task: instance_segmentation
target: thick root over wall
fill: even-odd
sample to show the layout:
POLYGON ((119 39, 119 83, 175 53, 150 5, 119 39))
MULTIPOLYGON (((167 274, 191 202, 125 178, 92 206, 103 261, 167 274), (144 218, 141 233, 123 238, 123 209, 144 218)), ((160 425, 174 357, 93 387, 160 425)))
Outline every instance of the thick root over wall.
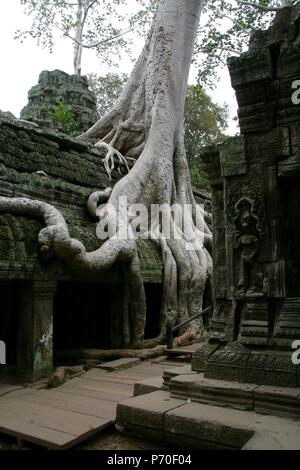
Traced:
MULTIPOLYGON (((85 247, 77 240, 71 239, 63 216, 54 207, 42 202, 21 198, 15 199, 0 197, 0 211, 36 218, 43 219, 46 227, 38 234, 42 253, 51 253, 65 260, 71 269, 82 272, 102 273, 118 261, 124 265, 126 286, 123 309, 123 332, 125 349, 152 348, 164 342, 167 329, 201 311, 205 287, 211 279, 212 261, 208 250, 211 242, 211 233, 207 225, 207 215, 196 204, 193 196, 184 145, 183 115, 186 90, 195 37, 203 4, 202 0, 161 0, 156 16, 144 48, 116 106, 103 118, 78 139, 95 144, 105 152, 105 167, 110 171, 116 159, 120 164, 127 158, 135 158, 136 162, 131 171, 116 184, 114 188, 92 194, 88 202, 88 209, 92 216, 97 216, 98 206, 108 202, 118 213, 120 196, 126 196, 129 207, 134 204, 143 204, 150 212, 152 204, 159 204, 163 209, 163 220, 168 222, 171 230, 169 239, 164 237, 160 224, 148 228, 152 238, 160 245, 164 267, 164 277, 162 301, 160 315, 160 332, 157 338, 144 340, 146 316, 146 299, 135 240, 109 239, 96 251, 87 254, 85 247), (189 205, 193 208, 185 223, 185 231, 183 235, 171 209, 175 203, 181 206, 189 205), (193 244, 193 250, 186 248, 187 237, 193 244)), ((194 321, 176 343, 197 337, 201 321, 194 321)), ((127 223, 119 214, 117 236, 127 223)))

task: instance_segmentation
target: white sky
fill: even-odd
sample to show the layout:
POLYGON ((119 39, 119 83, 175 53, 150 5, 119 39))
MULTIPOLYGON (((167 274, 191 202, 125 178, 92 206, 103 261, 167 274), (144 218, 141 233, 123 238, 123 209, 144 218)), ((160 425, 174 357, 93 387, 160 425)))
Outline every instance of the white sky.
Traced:
MULTIPOLYGON (((19 0, 0 1, 2 5, 0 20, 1 68, 0 101, 0 109, 4 111, 10 111, 18 117, 22 108, 27 104, 27 92, 33 85, 37 84, 39 74, 43 70, 50 70, 59 69, 69 73, 73 73, 72 58, 72 43, 67 39, 60 39, 59 35, 55 46, 52 55, 45 49, 39 48, 31 38, 22 43, 18 40, 14 40, 14 35, 17 28, 24 29, 31 21, 25 16, 19 0)), ((130 73, 133 65, 127 57, 120 62, 119 68, 113 70, 102 64, 92 51, 84 50, 82 74, 91 73, 104 74, 110 71, 130 73)), ((210 93, 214 101, 220 104, 227 103, 230 108, 231 119, 236 115, 236 103, 234 91, 231 87, 228 71, 224 69, 221 74, 221 79, 216 89, 210 93)), ((237 131, 236 123, 231 120, 228 133, 234 135, 237 131)), ((140 37, 137 41, 136 51, 137 55, 142 46, 140 37)), ((196 71, 192 69, 190 76, 190 84, 196 75, 196 71)))

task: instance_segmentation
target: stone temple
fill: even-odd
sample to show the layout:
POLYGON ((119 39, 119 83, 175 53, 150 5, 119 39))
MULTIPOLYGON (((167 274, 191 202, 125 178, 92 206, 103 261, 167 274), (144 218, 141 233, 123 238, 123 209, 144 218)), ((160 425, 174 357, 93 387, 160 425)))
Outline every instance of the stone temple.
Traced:
POLYGON ((292 343, 300 338, 299 215, 299 151, 299 131, 300 107, 292 103, 293 84, 299 77, 299 11, 287 8, 280 12, 270 30, 252 35, 249 51, 238 58, 229 60, 229 68, 239 107, 240 138, 229 140, 222 148, 206 153, 206 167, 212 188, 214 228, 214 263, 215 309, 210 331, 211 341, 206 353, 202 352, 194 357, 193 368, 208 377, 242 382, 293 387, 300 387, 300 368, 291 362, 292 343))
MULTIPOLYGON (((228 65, 239 108, 240 136, 228 139, 223 145, 207 149, 203 158, 212 189, 212 200, 200 191, 196 195, 213 213, 214 308, 209 327, 209 340, 193 353, 191 364, 170 369, 167 364, 162 375, 134 384, 135 396, 118 404, 116 415, 117 430, 157 443, 188 449, 273 449, 300 448, 300 364, 294 358, 294 344, 300 341, 300 106, 292 101, 296 81, 300 79, 300 6, 281 8, 270 29, 253 34, 248 52, 230 60, 228 65)), ((123 288, 121 267, 117 265, 102 278, 81 278, 68 270, 60 260, 41 258, 38 252, 37 235, 42 226, 38 221, 2 213, 0 217, 0 291, 1 297, 0 338, 8 344, 6 370, 11 369, 28 382, 52 374, 53 364, 69 350, 100 348, 123 348, 123 335, 119 309, 123 288)), ((16 120, 0 118, 0 195, 8 197, 24 196, 49 202, 61 210, 70 228, 71 234, 91 250, 99 246, 94 223, 88 216, 85 203, 92 192, 112 184, 102 166, 99 150, 67 137, 16 120)), ((150 241, 139 241, 139 249, 148 305, 146 339, 155 337, 158 330, 158 306, 160 301, 163 267, 158 249, 150 241)), ((117 385, 121 389, 135 372, 127 372, 117 385)), ((31 106, 40 106, 32 94, 31 106)), ((114 173, 113 184, 121 177, 114 173)), ((101 371, 96 381, 101 382, 101 371)))
MULTIPOLYGON (((1 298, 0 339, 7 344, 7 366, 0 371, 16 370, 18 377, 28 381, 33 381, 52 373, 53 365, 65 351, 81 348, 112 349, 123 347, 122 320, 120 312, 123 296, 123 272, 121 266, 115 266, 110 272, 103 275, 84 279, 69 270, 63 263, 56 259, 42 259, 39 253, 38 234, 42 227, 39 221, 0 213, 0 292, 1 298)), ((0 124, 0 195, 7 197, 25 197, 48 202, 60 209, 69 226, 71 235, 84 243, 88 251, 96 250, 101 244, 96 234, 96 223, 90 218, 86 206, 88 198, 92 192, 106 188, 117 182, 121 175, 115 170, 112 175, 113 181, 109 179, 103 166, 100 150, 65 136, 16 120, 1 119, 0 124)), ((149 320, 146 326, 146 338, 157 337, 159 329, 159 311, 163 274, 159 247, 149 240, 139 240, 141 265, 148 303, 149 320)), ((210 195, 195 189, 197 201, 210 207, 210 195)))
POLYGON ((53 123, 53 119, 51 114, 55 109, 58 103, 62 102, 67 105, 74 117, 74 121, 76 124, 75 132, 80 133, 86 130, 94 124, 99 118, 96 105, 96 98, 89 88, 86 76, 71 75, 59 70, 53 71, 44 71, 40 74, 37 85, 33 86, 28 93, 28 104, 21 110, 21 119, 34 122, 45 128, 52 128, 58 123, 53 123))
POLYGON ((184 371, 164 371, 163 386, 145 396, 138 396, 119 405, 117 417, 118 426, 123 432, 176 444, 176 440, 187 448, 300 449, 299 423, 300 409, 300 364, 293 357, 295 342, 300 340, 300 279, 299 275, 300 205, 300 105, 293 104, 294 82, 300 78, 300 5, 281 9, 269 31, 259 31, 252 36, 248 52, 229 60, 229 69, 239 108, 238 112, 241 136, 228 139, 223 145, 208 149, 203 156, 212 189, 214 283, 214 310, 209 329, 209 342, 194 353, 191 366, 184 371))

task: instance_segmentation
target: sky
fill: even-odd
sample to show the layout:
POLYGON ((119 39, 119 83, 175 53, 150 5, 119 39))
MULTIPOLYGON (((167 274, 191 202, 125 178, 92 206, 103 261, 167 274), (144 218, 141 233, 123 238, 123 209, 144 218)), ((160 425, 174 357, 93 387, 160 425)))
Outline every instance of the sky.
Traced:
MULTIPOLYGON (((28 38, 23 43, 14 39, 15 31, 19 29, 26 29, 26 25, 30 26, 30 19, 26 17, 20 4, 20 0, 0 1, 5 4, 2 5, 0 21, 1 67, 0 106, 1 111, 10 111, 18 118, 22 108, 27 104, 27 93, 32 86, 36 85, 41 71, 59 69, 69 73, 73 73, 72 56, 72 44, 70 40, 61 38, 59 34, 52 54, 47 50, 37 46, 34 40, 28 38)), ((236 123, 233 119, 236 115, 237 109, 234 91, 231 86, 228 72, 225 67, 220 73, 220 80, 215 90, 209 93, 214 102, 221 104, 228 103, 230 112, 230 119, 227 133, 233 135, 238 131, 236 123)), ((123 72, 129 74, 134 64, 126 56, 121 60, 117 68, 113 69, 102 64, 93 51, 84 50, 82 74, 95 73, 101 75, 111 72, 123 72)), ((139 37, 135 49, 137 56, 143 45, 139 37)), ((192 66, 189 81, 193 83, 196 75, 196 71, 192 66)))

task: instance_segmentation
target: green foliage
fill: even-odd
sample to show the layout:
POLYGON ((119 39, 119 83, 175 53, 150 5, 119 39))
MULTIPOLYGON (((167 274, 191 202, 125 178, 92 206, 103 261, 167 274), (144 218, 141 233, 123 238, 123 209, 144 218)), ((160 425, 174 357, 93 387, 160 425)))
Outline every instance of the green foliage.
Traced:
POLYGON ((79 24, 83 28, 80 43, 84 49, 92 49, 96 51, 98 57, 105 63, 109 65, 117 65, 121 52, 125 51, 129 52, 133 40, 129 33, 144 23, 144 15, 148 14, 148 9, 143 6, 144 1, 136 0, 20 0, 26 15, 33 20, 28 30, 18 29, 15 34, 15 39, 23 41, 29 37, 35 39, 38 45, 53 52, 54 46, 54 31, 60 31, 63 37, 67 38, 77 45, 78 39, 76 34, 79 24))
POLYGON ((77 124, 76 122, 74 113, 72 111, 70 106, 66 104, 63 100, 59 100, 56 106, 53 110, 48 113, 49 118, 52 120, 54 127, 68 135, 73 135, 77 128, 77 124))
POLYGON ((128 78, 127 74, 121 74, 109 73, 103 76, 99 76, 95 74, 89 74, 87 77, 89 82, 89 86, 90 90, 94 93, 97 99, 97 109, 100 117, 104 116, 113 106, 119 97, 126 82, 127 82, 128 78))
MULTIPOLYGON (((211 191, 211 187, 209 183, 208 178, 206 174, 201 168, 197 168, 190 165, 190 175, 193 188, 194 187, 199 189, 203 189, 210 193, 211 191)), ((199 159, 199 163, 201 164, 200 157, 199 159)))
POLYGON ((226 65, 228 57, 238 55, 243 51, 247 50, 251 34, 258 29, 264 29, 268 27, 275 14, 274 12, 267 12, 264 8, 271 4, 276 7, 280 6, 281 0, 275 0, 271 2, 267 0, 255 0, 251 3, 257 4, 258 9, 250 6, 240 4, 237 0, 207 0, 205 6, 203 18, 200 27, 195 50, 194 61, 198 67, 199 74, 198 77, 199 83, 209 85, 212 89, 217 81, 217 77, 218 67, 226 65))
MULTIPOLYGON (((76 28, 79 22, 78 13, 78 4, 82 3, 83 11, 87 13, 84 23, 82 39, 83 48, 94 49, 102 61, 110 65, 117 65, 121 52, 125 51, 131 54, 133 37, 129 33, 140 35, 144 38, 147 34, 158 6, 159 0, 19 0, 24 7, 25 14, 32 18, 31 27, 25 31, 18 30, 15 37, 22 40, 31 35, 42 47, 54 48, 54 30, 60 30, 64 36, 74 41, 76 28)), ((279 9, 283 4, 283 0, 249 0, 250 5, 243 4, 243 0, 206 0, 200 26, 195 50, 194 61, 199 71, 199 84, 214 87, 217 82, 219 67, 226 64, 228 57, 239 54, 247 48, 250 36, 255 30, 267 28, 274 17, 276 11, 266 11, 271 7, 279 9)), ((292 4, 300 0, 290 0, 292 4)))
MULTIPOLYGON (((265 29, 269 26, 275 15, 275 10, 283 7, 283 0, 249 0, 250 5, 245 5, 239 0, 206 0, 202 15, 198 33, 193 61, 198 70, 198 83, 203 86, 214 88, 217 82, 220 66, 225 66, 229 57, 237 55, 248 49, 250 35, 257 29, 265 29), (267 10, 274 8, 274 11, 267 10)), ((139 29, 139 34, 144 34, 149 28, 156 10, 159 0, 142 0, 139 2, 148 8, 148 15, 144 15, 143 20, 143 27, 139 29)), ((296 3, 300 0, 290 0, 290 4, 296 3)))
POLYGON ((225 137, 223 132, 227 129, 228 113, 227 105, 221 106, 214 103, 206 92, 200 86, 192 85, 188 86, 185 109, 185 146, 191 174, 192 182, 194 186, 210 190, 209 184, 205 174, 201 167, 201 153, 205 147, 221 143, 225 137))

